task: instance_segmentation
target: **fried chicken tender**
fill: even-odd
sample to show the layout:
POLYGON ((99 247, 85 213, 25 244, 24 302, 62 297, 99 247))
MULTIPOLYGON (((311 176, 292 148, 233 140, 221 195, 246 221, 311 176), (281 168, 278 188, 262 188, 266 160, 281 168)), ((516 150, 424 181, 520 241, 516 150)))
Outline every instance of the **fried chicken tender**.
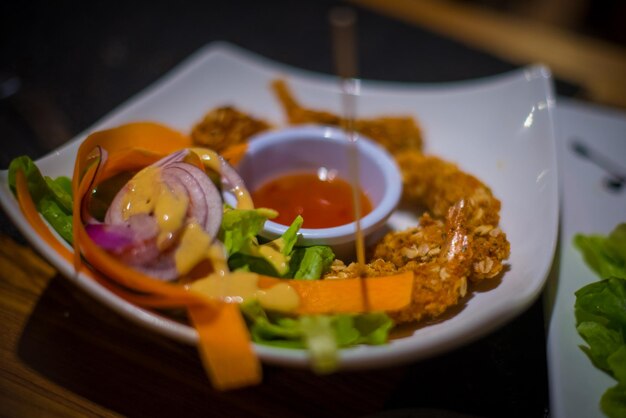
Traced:
MULTIPOLYGON (((498 226, 500 201, 494 197, 490 189, 476 178, 462 171, 455 165, 438 158, 411 151, 396 154, 403 175, 405 200, 416 208, 427 209, 420 217, 418 226, 401 231, 393 231, 386 234, 373 249, 370 262, 363 268, 365 276, 386 275, 409 270, 414 272, 414 286, 412 304, 402 311, 390 313, 393 319, 399 323, 437 317, 459 301, 467 292, 468 282, 475 283, 498 276, 503 270, 510 251, 510 245, 505 234, 498 226)), ((332 266, 328 277, 338 278, 357 277, 360 270, 354 263, 348 266, 338 263, 332 266)))
POLYGON ((477 226, 485 224, 492 225, 497 225, 499 221, 500 201, 494 197, 489 187, 473 176, 460 170, 458 166, 434 156, 407 150, 394 155, 398 164, 403 178, 403 200, 411 204, 419 205, 426 209, 437 219, 445 216, 449 208, 461 199, 467 199, 476 209, 468 221, 471 224, 477 226))
MULTIPOLYGON (((410 204, 424 208, 436 218, 440 218, 454 205, 460 200, 466 200, 468 213, 466 225, 473 238, 472 251, 474 255, 472 272, 469 277, 473 282, 495 277, 504 270, 504 262, 510 254, 510 245, 505 234, 498 226, 501 203, 487 186, 473 176, 460 170, 456 165, 436 157, 408 151, 395 155, 403 176, 403 199, 410 204)), ((403 263, 397 257, 402 256, 406 262, 412 260, 415 251, 420 257, 428 244, 428 251, 436 251, 436 243, 414 239, 406 246, 404 232, 392 232, 385 237, 374 250, 374 255, 387 260, 393 260, 397 266, 403 263), (397 249, 401 254, 392 257, 389 252, 397 249), (424 242, 423 248, 415 247, 417 242, 424 242)), ((423 216, 417 231, 422 231, 423 216)), ((431 236, 437 232, 431 232, 431 236)))
MULTIPOLYGON (((333 265, 330 272, 324 278, 343 278, 358 277, 361 270, 368 276, 390 275, 396 272, 409 271, 414 272, 414 285, 411 304, 402 310, 388 313, 396 323, 418 321, 425 318, 434 318, 440 315, 450 307, 456 305, 467 292, 467 278, 471 271, 472 263, 471 242, 472 238, 465 227, 468 211, 465 201, 461 200, 449 209, 445 223, 433 220, 427 215, 421 217, 428 225, 396 233, 408 241, 418 228, 423 228, 417 233, 426 231, 425 235, 436 232, 439 237, 432 236, 433 240, 441 243, 440 250, 424 260, 397 260, 393 261, 376 258, 362 269, 354 263, 347 266, 340 262, 333 265)), ((387 253, 395 257, 396 252, 391 250, 387 253)))
MULTIPOLYGON (((369 119, 359 119, 355 121, 355 129, 360 133, 378 142, 392 154, 402 150, 409 149, 421 151, 423 142, 421 130, 413 117, 404 117, 387 116, 369 119)), ((290 124, 317 124, 341 126, 343 122, 339 116, 325 111, 305 108, 297 101, 284 80, 279 79, 272 82, 272 87, 284 110, 290 124)))
MULTIPOLYGON (((388 313, 398 323, 417 321, 428 318, 435 318, 460 301, 467 293, 468 285, 500 275, 510 254, 510 245, 505 234, 499 227, 501 203, 487 186, 474 176, 464 172, 456 165, 434 156, 422 154, 422 134, 419 126, 412 117, 381 117, 370 119, 360 119, 355 122, 356 131, 377 141, 393 154, 400 168, 403 180, 403 202, 418 213, 423 212, 417 225, 402 231, 393 231, 386 234, 371 251, 368 263, 364 267, 354 263, 347 265, 342 260, 335 260, 323 278, 327 280, 366 277, 386 276, 405 271, 414 272, 414 286, 411 304, 402 310, 388 313)), ((210 112, 192 130, 193 143, 209 147, 219 152, 235 145, 244 144, 252 135, 271 128, 266 122, 255 119, 231 107, 221 107, 210 112)), ((272 82, 272 89, 281 103, 290 124, 304 124, 311 123, 340 126, 344 121, 338 116, 326 111, 305 108, 298 103, 283 79, 272 82)))
POLYGON ((445 223, 441 220, 433 219, 429 213, 425 213, 420 217, 418 225, 404 230, 387 233, 375 247, 372 256, 373 259, 381 259, 392 263, 396 268, 400 268, 410 262, 426 263, 436 259, 439 255, 444 244, 445 234, 445 223))
MULTIPOLYGON (((375 246, 369 262, 364 267, 353 263, 347 266, 342 261, 336 261, 324 278, 335 279, 363 276, 380 276, 408 270, 415 273, 415 284, 412 305, 400 312, 391 313, 396 322, 416 321, 426 317, 434 318, 459 301, 466 294, 468 283, 496 277, 503 271, 510 252, 510 246, 505 234, 498 226, 501 203, 487 186, 475 177, 460 170, 457 165, 422 153, 422 133, 415 120, 409 117, 383 117, 372 119, 363 119, 355 121, 355 130, 379 142, 394 155, 403 176, 403 201, 417 211, 424 211, 417 226, 403 231, 391 231, 375 246)), ((304 107, 297 101, 284 80, 278 79, 271 85, 283 107, 290 124, 315 123, 340 126, 344 121, 333 113, 304 107)))
POLYGON ((216 108, 208 112, 201 121, 194 126, 191 133, 192 140, 194 144, 207 147, 219 153, 232 146, 244 143, 252 136, 271 128, 270 124, 264 121, 255 118, 242 112, 231 106, 225 106, 216 108))
POLYGON ((391 262, 380 259, 376 259, 362 267, 353 262, 346 266, 343 260, 335 259, 332 264, 329 271, 323 276, 323 279, 343 279, 361 277, 378 277, 392 275, 398 272, 397 267, 391 262))

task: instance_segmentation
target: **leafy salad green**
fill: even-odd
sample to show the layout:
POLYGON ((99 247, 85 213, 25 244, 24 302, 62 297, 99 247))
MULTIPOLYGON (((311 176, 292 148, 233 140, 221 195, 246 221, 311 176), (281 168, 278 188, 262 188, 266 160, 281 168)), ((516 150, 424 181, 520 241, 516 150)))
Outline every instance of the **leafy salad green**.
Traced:
MULTIPOLYGON (((386 344, 393 322, 385 313, 301 316, 297 317, 264 310, 256 300, 241 304, 241 309, 249 326, 252 339, 255 343, 285 348, 309 349, 314 370, 320 373, 329 373, 337 367, 338 349, 360 344, 386 344)), ((232 271, 243 270, 270 276, 298 280, 319 280, 336 258, 331 248, 327 246, 296 246, 298 234, 304 220, 298 216, 280 238, 267 242, 260 241, 259 235, 266 221, 278 215, 274 210, 263 208, 249 210, 237 209, 225 205, 219 238, 226 249, 229 267, 232 271)), ((9 183, 14 193, 16 172, 22 169, 26 175, 29 190, 38 210, 54 230, 67 242, 72 243, 72 199, 71 180, 66 177, 51 178, 42 175, 35 163, 26 155, 13 160, 9 167, 9 183)))
POLYGON ((71 181, 69 178, 61 176, 53 179, 47 176, 43 176, 34 162, 28 156, 20 156, 11 161, 8 174, 8 180, 11 188, 15 193, 15 178, 17 170, 21 169, 25 174, 29 189, 34 202, 38 210, 58 234, 71 245, 73 239, 72 232, 72 192, 71 181))
POLYGON ((609 417, 626 417, 626 223, 621 223, 607 236, 595 234, 591 235, 578 234, 574 238, 574 244, 581 252, 586 263, 602 280, 587 285, 576 292, 575 310, 577 331, 588 345, 581 347, 595 366, 609 374, 617 381, 617 385, 607 390, 600 401, 601 410, 609 417))
MULTIPOLYGON (((314 370, 319 373, 330 373, 336 368, 338 349, 360 344, 379 345, 387 342, 389 332, 393 326, 392 320, 384 313, 301 316, 295 317, 274 312, 266 312, 256 300, 242 304, 241 308, 249 325, 253 341, 260 344, 286 348, 307 348, 310 353, 314 370)), ((296 247, 297 233, 303 222, 302 217, 297 217, 292 224, 280 238, 264 243, 260 243, 258 237, 266 220, 276 216, 275 211, 263 208, 251 210, 243 210, 227 208, 222 223, 221 239, 227 249, 229 266, 233 270, 244 270, 277 277, 292 278, 296 280, 317 280, 326 272, 334 259, 334 254, 331 248, 327 246, 296 247), (263 248, 270 248, 285 256, 288 261, 284 267, 279 266, 274 257, 266 257, 263 248)))

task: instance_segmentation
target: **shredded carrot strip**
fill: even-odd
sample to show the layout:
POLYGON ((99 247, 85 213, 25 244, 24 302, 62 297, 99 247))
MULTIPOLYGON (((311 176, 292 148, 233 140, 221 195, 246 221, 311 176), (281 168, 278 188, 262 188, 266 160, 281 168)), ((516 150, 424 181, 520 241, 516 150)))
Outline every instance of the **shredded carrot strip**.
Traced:
POLYGON ((79 178, 86 167, 88 155, 98 146, 103 146, 111 154, 124 150, 133 149, 142 149, 149 150, 157 154, 165 155, 183 148, 189 147, 193 144, 190 138, 161 124, 150 122, 140 122, 138 123, 131 123, 114 128, 93 133, 86 138, 79 148, 76 158, 76 162, 74 176, 79 178))
POLYGON ((242 344, 241 341, 249 341, 250 337, 238 306, 234 304, 225 304, 223 308, 218 311, 208 309, 208 305, 194 305, 189 307, 188 312, 191 320, 198 332, 200 340, 199 349, 205 367, 215 388, 221 390, 227 390, 260 383, 262 374, 260 365, 250 344, 242 344))
POLYGON ((221 156, 232 165, 237 165, 241 159, 242 159, 246 152, 248 147, 248 143, 242 143, 234 145, 227 148, 221 152, 221 156))
POLYGON ((72 220, 73 244, 74 253, 73 258, 73 263, 74 267, 77 272, 80 270, 82 262, 80 244, 78 233, 79 228, 82 227, 82 221, 81 217, 83 206, 83 196, 90 191, 91 186, 97 170, 97 166, 91 166, 86 172, 82 182, 75 178, 72 179, 73 198, 73 216, 72 220))
MULTIPOLYGON (((290 280, 286 282, 300 295, 300 304, 294 313, 302 314, 356 313, 370 311, 380 311, 387 312, 399 310, 409 305, 411 301, 414 280, 412 272, 404 272, 393 276, 329 280, 290 280), (367 298, 363 298, 361 280, 366 280, 367 298), (369 303, 366 308, 365 304, 366 299, 369 303)), ((259 276, 259 287, 264 288, 272 287, 284 280, 266 276, 259 276)))
POLYGON ((111 154, 105 163, 97 180, 98 184, 107 179, 121 172, 139 170, 154 163, 165 156, 164 154, 158 153, 143 149, 129 149, 111 154))

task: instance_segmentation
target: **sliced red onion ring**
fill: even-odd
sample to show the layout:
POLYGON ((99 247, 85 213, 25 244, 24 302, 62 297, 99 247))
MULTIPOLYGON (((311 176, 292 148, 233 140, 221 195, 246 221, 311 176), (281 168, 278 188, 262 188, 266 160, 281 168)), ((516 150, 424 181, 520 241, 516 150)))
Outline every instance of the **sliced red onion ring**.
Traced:
MULTIPOLYGON (((118 193, 113 200, 105 216, 105 225, 99 228, 93 228, 90 234, 96 243, 102 242, 102 247, 120 256, 121 260, 148 275, 164 280, 172 280, 179 276, 174 258, 176 246, 164 245, 157 246, 158 225, 152 214, 135 215, 126 220, 124 219, 123 208, 125 198, 131 187, 128 183, 118 193), (150 222, 155 228, 151 236, 137 232, 135 228, 147 228, 147 220, 133 219, 141 216, 150 218, 150 222), (138 239, 139 235, 148 239, 138 239)), ((223 210, 223 204, 220 193, 204 171, 194 165, 183 162, 184 158, 189 154, 190 150, 182 150, 164 157, 153 165, 160 168, 159 178, 174 194, 185 194, 188 199, 188 206, 184 225, 196 221, 212 239, 216 238, 220 228, 223 210)), ((177 242, 179 230, 174 232, 171 243, 177 242)), ((235 179, 240 177, 229 167, 232 172, 230 177, 235 179)))
MULTIPOLYGON (((138 271, 155 278, 165 281, 170 281, 175 279, 180 276, 180 275, 176 267, 175 259, 174 255, 175 249, 171 249, 165 252, 159 252, 156 257, 152 259, 151 263, 136 264, 129 261, 128 264, 138 271)), ((141 255, 136 254, 137 258, 141 255)))
POLYGON ((235 197, 239 199, 239 193, 244 193, 249 196, 249 193, 242 178, 241 178, 237 172, 225 159, 220 156, 221 181, 224 189, 235 195, 235 197))
POLYGON ((136 242, 134 238, 134 232, 129 227, 122 225, 109 225, 100 223, 98 224, 86 224, 85 229, 90 238, 99 246, 107 251, 116 252, 120 252, 132 246, 136 242))
POLYGON ((141 264, 149 262, 157 257, 160 252, 156 245, 156 238, 159 231, 156 222, 153 217, 142 214, 131 216, 128 221, 118 224, 105 224, 101 223, 93 224, 87 224, 85 227, 87 233, 94 242, 106 250, 120 256, 129 264, 141 264))
POLYGON ((222 183, 226 188, 231 189, 238 187, 246 189, 244 183, 242 179, 234 168, 224 159, 220 155, 220 162, 221 176, 222 183))
MULTIPOLYGON (((112 201, 108 210, 105 216, 104 223, 116 224, 125 222, 123 215, 123 208, 124 198, 130 190, 130 186, 128 182, 116 195, 112 201)), ((152 165, 152 167, 165 167, 170 164, 183 161, 190 151, 188 149, 184 149, 171 154, 159 160, 152 165)))
POLYGON ((189 198, 189 205, 188 216, 195 219, 212 238, 216 236, 219 230, 221 224, 223 209, 222 205, 223 203, 219 191, 205 173, 198 168, 192 165, 184 163, 174 163, 164 168, 162 175, 165 181, 171 176, 176 176, 183 184, 189 198))
MULTIPOLYGON (((97 146, 94 151, 94 155, 96 156, 97 160, 97 165, 95 174, 92 180, 92 185, 97 184, 103 167, 108 159, 108 153, 103 147, 97 146)), ((92 216, 89 211, 88 207, 89 199, 90 195, 86 193, 81 202, 81 218, 82 222, 90 224, 95 223, 99 223, 99 221, 92 216)))
POLYGON ((188 149, 184 149, 173 153, 155 162, 152 166, 157 167, 165 167, 172 163, 179 162, 183 161, 186 156, 188 156, 191 151, 188 149))

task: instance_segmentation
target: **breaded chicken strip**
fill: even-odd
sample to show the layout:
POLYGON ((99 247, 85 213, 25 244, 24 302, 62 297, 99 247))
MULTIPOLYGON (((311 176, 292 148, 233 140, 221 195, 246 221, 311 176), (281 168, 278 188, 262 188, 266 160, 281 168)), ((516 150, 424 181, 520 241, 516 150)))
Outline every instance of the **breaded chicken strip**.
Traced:
POLYGON ((242 112, 231 106, 225 106, 216 108, 208 112, 192 129, 191 136, 194 144, 209 148, 219 153, 230 147, 246 142, 252 136, 271 128, 270 124, 264 121, 255 118, 242 112))
MULTIPOLYGON (((371 119, 359 119, 355 121, 355 128, 359 133, 378 142, 392 153, 407 149, 421 151, 423 142, 421 130, 414 118, 410 117, 385 116, 371 119)), ((325 111, 305 108, 297 101, 284 80, 279 79, 272 82, 272 87, 284 110, 290 124, 317 124, 341 126, 343 121, 339 116, 325 111)))
MULTIPOLYGON (((460 170, 457 165, 438 158, 407 150, 396 154, 396 159, 400 167, 403 179, 403 199, 407 204, 424 209, 436 219, 442 218, 452 206, 461 200, 466 200, 468 213, 466 226, 472 238, 473 267, 469 279, 475 281, 495 277, 504 270, 504 262, 510 254, 510 245, 504 233, 499 227, 500 211, 501 203, 493 194, 489 187, 473 176, 460 170)), ((388 254, 394 248, 407 247, 404 243, 407 232, 391 232, 377 247, 374 253, 385 259, 394 259, 397 266, 402 263, 388 254)), ((430 251, 436 251, 436 247, 426 240, 421 248, 417 244, 419 240, 414 238, 406 249, 399 251, 410 255, 414 246, 420 256, 428 244, 430 251)), ((437 233, 431 231, 430 236, 437 233)), ((423 216, 420 225, 425 220, 423 216)))
MULTIPOLYGON (((413 260, 403 263, 399 266, 390 261, 379 258, 367 264, 363 270, 366 276, 375 276, 388 275, 400 271, 412 271, 414 275, 414 285, 411 304, 400 311, 388 313, 398 323, 417 321, 426 318, 434 318, 440 315, 450 307, 456 305, 467 292, 467 277, 470 272, 472 259, 470 247, 471 239, 465 226, 467 213, 465 201, 460 201, 450 209, 445 223, 434 223, 428 226, 438 229, 443 238, 440 250, 435 256, 430 257, 424 262, 413 260)), ((337 262, 324 279, 358 277, 360 268, 354 263, 346 267, 337 262)))

